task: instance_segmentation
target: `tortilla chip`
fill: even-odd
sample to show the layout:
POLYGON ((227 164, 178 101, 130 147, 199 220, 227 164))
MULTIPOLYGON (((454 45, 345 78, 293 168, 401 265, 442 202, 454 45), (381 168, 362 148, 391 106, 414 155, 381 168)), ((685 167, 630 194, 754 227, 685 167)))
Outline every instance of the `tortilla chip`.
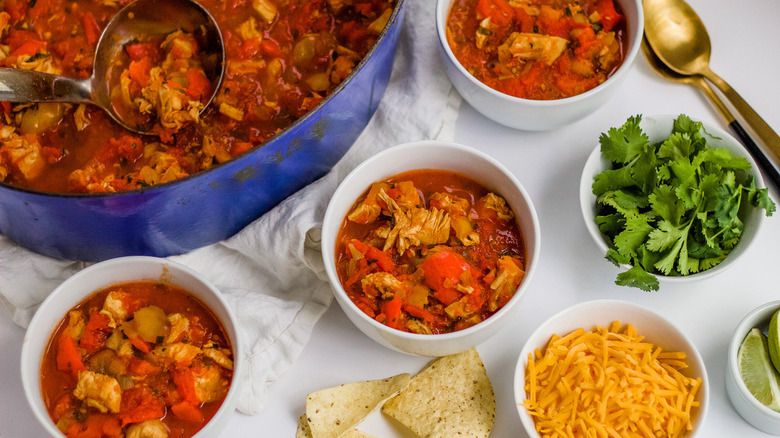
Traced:
POLYGON ((355 426, 388 399, 396 395, 409 384, 410 376, 407 372, 396 376, 380 380, 350 383, 312 393, 307 396, 306 407, 306 417, 313 438, 337 438, 355 426))
POLYGON ((375 437, 369 434, 363 432, 356 429, 349 429, 348 431, 343 434, 340 438, 375 438, 375 437))
POLYGON ((298 427, 296 433, 296 438, 313 438, 311 432, 311 428, 310 430, 309 424, 306 418, 306 414, 300 415, 298 427))
MULTIPOLYGON (((296 438, 312 438, 311 429, 304 413, 299 419, 299 423, 296 435, 296 438)), ((349 429, 340 436, 340 438, 376 438, 369 434, 363 432, 356 429, 349 429)))
POLYGON ((495 395, 484 365, 476 350, 473 348, 464 352, 436 359, 410 381, 409 385, 395 397, 387 401, 382 408, 382 412, 397 420, 421 437, 431 438, 442 437, 488 437, 492 429, 496 411, 495 395))

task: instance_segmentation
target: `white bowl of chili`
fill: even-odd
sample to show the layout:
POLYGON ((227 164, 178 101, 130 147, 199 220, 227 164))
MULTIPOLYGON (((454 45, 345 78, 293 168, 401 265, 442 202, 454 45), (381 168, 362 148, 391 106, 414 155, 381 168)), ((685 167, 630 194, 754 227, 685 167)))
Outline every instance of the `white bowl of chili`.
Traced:
POLYGON ((533 131, 552 130, 580 120, 604 105, 618 90, 636 58, 643 33, 644 21, 641 0, 616 0, 612 3, 580 0, 561 6, 552 7, 544 2, 510 4, 505 0, 437 0, 436 23, 440 52, 448 76, 463 98, 479 112, 498 123, 517 129, 533 131))
POLYGON ((225 427, 237 404, 240 387, 237 382, 243 372, 242 349, 234 316, 220 292, 203 277, 185 266, 160 258, 135 256, 113 259, 93 265, 74 275, 54 290, 38 309, 27 330, 21 356, 21 377, 27 400, 37 419, 51 436, 59 437, 103 429, 130 435, 130 428, 147 428, 151 431, 177 429, 181 436, 216 438, 225 427))
POLYGON ((419 141, 396 146, 374 155, 355 168, 341 183, 331 199, 324 217, 322 233, 323 260, 334 295, 346 315, 366 335, 388 348, 416 355, 441 356, 465 350, 486 340, 503 327, 516 312, 532 278, 539 260, 540 234, 537 216, 529 196, 518 180, 501 164, 483 153, 459 144, 437 141, 419 141), (365 212, 367 194, 374 196, 375 216, 369 220, 351 215, 359 209, 365 212), (499 203, 490 193, 505 201, 503 220, 487 201, 499 203), (474 251, 485 250, 483 264, 475 263, 474 251), (499 228, 507 237, 489 237, 499 228), (442 189, 446 185, 448 194, 445 201, 442 189), (456 204, 462 207, 461 212, 454 210, 456 204))
POLYGON ((681 436, 694 438, 705 420, 709 404, 709 386, 704 362, 693 342, 668 319, 640 305, 620 300, 593 300, 574 305, 550 317, 531 334, 521 350, 514 376, 514 398, 526 434, 532 438, 540 437, 537 420, 550 420, 549 427, 595 430, 612 426, 622 437, 628 432, 621 429, 644 430, 644 435, 681 436), (540 395, 548 404, 542 409, 539 404, 540 395), (683 395, 682 405, 678 405, 677 395, 683 395), (683 433, 668 433, 667 427, 683 433), (654 397, 655 403, 649 403, 647 397, 654 397))

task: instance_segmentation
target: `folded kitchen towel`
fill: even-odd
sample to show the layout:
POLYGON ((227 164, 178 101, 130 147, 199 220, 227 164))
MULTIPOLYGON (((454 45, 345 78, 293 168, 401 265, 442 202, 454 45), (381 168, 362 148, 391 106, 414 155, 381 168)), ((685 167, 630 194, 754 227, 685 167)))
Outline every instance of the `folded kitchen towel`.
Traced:
MULTIPOLYGON (((239 410, 248 414, 257 414, 266 405, 268 389, 294 362, 309 339, 314 325, 331 302, 331 293, 325 277, 319 250, 319 229, 328 201, 340 181, 361 161, 384 148, 409 141, 435 138, 450 139, 461 100, 444 74, 438 54, 433 2, 426 0, 405 0, 407 11, 389 86, 376 113, 365 130, 345 156, 327 175, 296 193, 229 239, 170 259, 188 266, 201 273, 222 291, 237 316, 245 349, 248 372, 243 378, 239 410)), ((53 259, 33 253, 0 236, 0 294, 15 323, 26 328, 40 302, 64 280, 85 267, 85 263, 53 259)))

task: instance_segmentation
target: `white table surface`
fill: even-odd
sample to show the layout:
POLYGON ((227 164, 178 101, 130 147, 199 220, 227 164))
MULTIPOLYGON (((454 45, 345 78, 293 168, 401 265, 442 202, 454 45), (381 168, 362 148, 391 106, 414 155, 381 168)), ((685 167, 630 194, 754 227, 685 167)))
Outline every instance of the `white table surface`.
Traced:
MULTIPOLYGON (((600 133, 613 126, 620 126, 632 114, 683 114, 726 127, 721 117, 697 89, 663 81, 654 74, 640 54, 617 96, 592 115, 562 130, 538 133, 516 131, 491 122, 464 103, 458 116, 455 141, 478 148, 499 160, 515 174, 532 197, 541 223, 541 261, 517 317, 495 338, 477 347, 496 391, 497 413, 492 437, 524 436, 513 396, 514 371, 520 349, 532 330, 557 311, 583 301, 607 298, 633 301, 667 317, 694 341, 706 363, 711 391, 710 410, 699 437, 769 437, 743 421, 729 403, 724 386, 727 348, 733 329, 746 313, 765 302, 780 299, 780 272, 775 244, 780 243, 780 212, 766 222, 754 246, 730 269, 716 277, 686 286, 663 285, 660 291, 653 294, 614 285, 617 268, 604 259, 586 231, 578 204, 578 185, 583 164, 595 146, 600 133)), ((377 379, 405 372, 417 373, 430 359, 392 352, 375 343, 354 328, 335 302, 318 323, 298 362, 272 387, 268 406, 257 417, 235 413, 222 437, 294 437, 299 416, 304 412, 306 393, 347 382, 377 379)), ((712 34, 712 69, 733 86, 776 131, 780 131, 780 24, 777 0, 689 0, 712 34)), ((46 432, 37 423, 22 393, 19 358, 25 330, 13 324, 8 313, 0 310, 0 438, 43 437, 46 432)), ((358 428, 380 437, 410 437, 414 435, 375 412, 358 428)), ((779 194, 772 189, 771 196, 777 203, 779 194)))

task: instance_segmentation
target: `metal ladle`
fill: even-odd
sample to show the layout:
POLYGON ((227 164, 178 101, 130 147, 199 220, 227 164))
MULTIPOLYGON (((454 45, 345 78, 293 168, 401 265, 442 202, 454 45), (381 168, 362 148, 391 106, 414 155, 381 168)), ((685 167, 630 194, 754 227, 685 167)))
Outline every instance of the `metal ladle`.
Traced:
POLYGON ((195 36, 201 50, 200 58, 205 73, 211 84, 212 94, 205 103, 204 108, 209 105, 220 86, 225 71, 225 53, 223 40, 217 24, 209 12, 195 1, 187 0, 137 0, 120 10, 107 25, 98 42, 94 59, 92 75, 84 80, 29 70, 10 68, 0 68, 0 101, 21 103, 46 102, 91 103, 101 108, 123 127, 138 134, 149 135, 152 126, 139 126, 119 114, 111 101, 111 86, 108 79, 111 67, 121 53, 125 44, 145 40, 150 37, 165 36, 180 29, 195 36))
POLYGON ((710 39, 704 24, 692 8, 684 0, 644 0, 643 5, 645 20, 645 35, 654 52, 669 68, 682 75, 701 75, 715 85, 733 105, 766 146, 775 158, 775 164, 780 165, 780 137, 750 106, 736 91, 710 69, 709 64, 711 49, 710 39))
POLYGON ((643 53, 651 68, 662 78, 674 82, 694 86, 700 89, 708 98, 727 122, 729 128, 745 147, 754 159, 763 173, 772 183, 775 188, 780 191, 780 174, 748 134, 719 97, 701 75, 682 75, 672 70, 660 60, 650 47, 645 37, 641 45, 643 53))

